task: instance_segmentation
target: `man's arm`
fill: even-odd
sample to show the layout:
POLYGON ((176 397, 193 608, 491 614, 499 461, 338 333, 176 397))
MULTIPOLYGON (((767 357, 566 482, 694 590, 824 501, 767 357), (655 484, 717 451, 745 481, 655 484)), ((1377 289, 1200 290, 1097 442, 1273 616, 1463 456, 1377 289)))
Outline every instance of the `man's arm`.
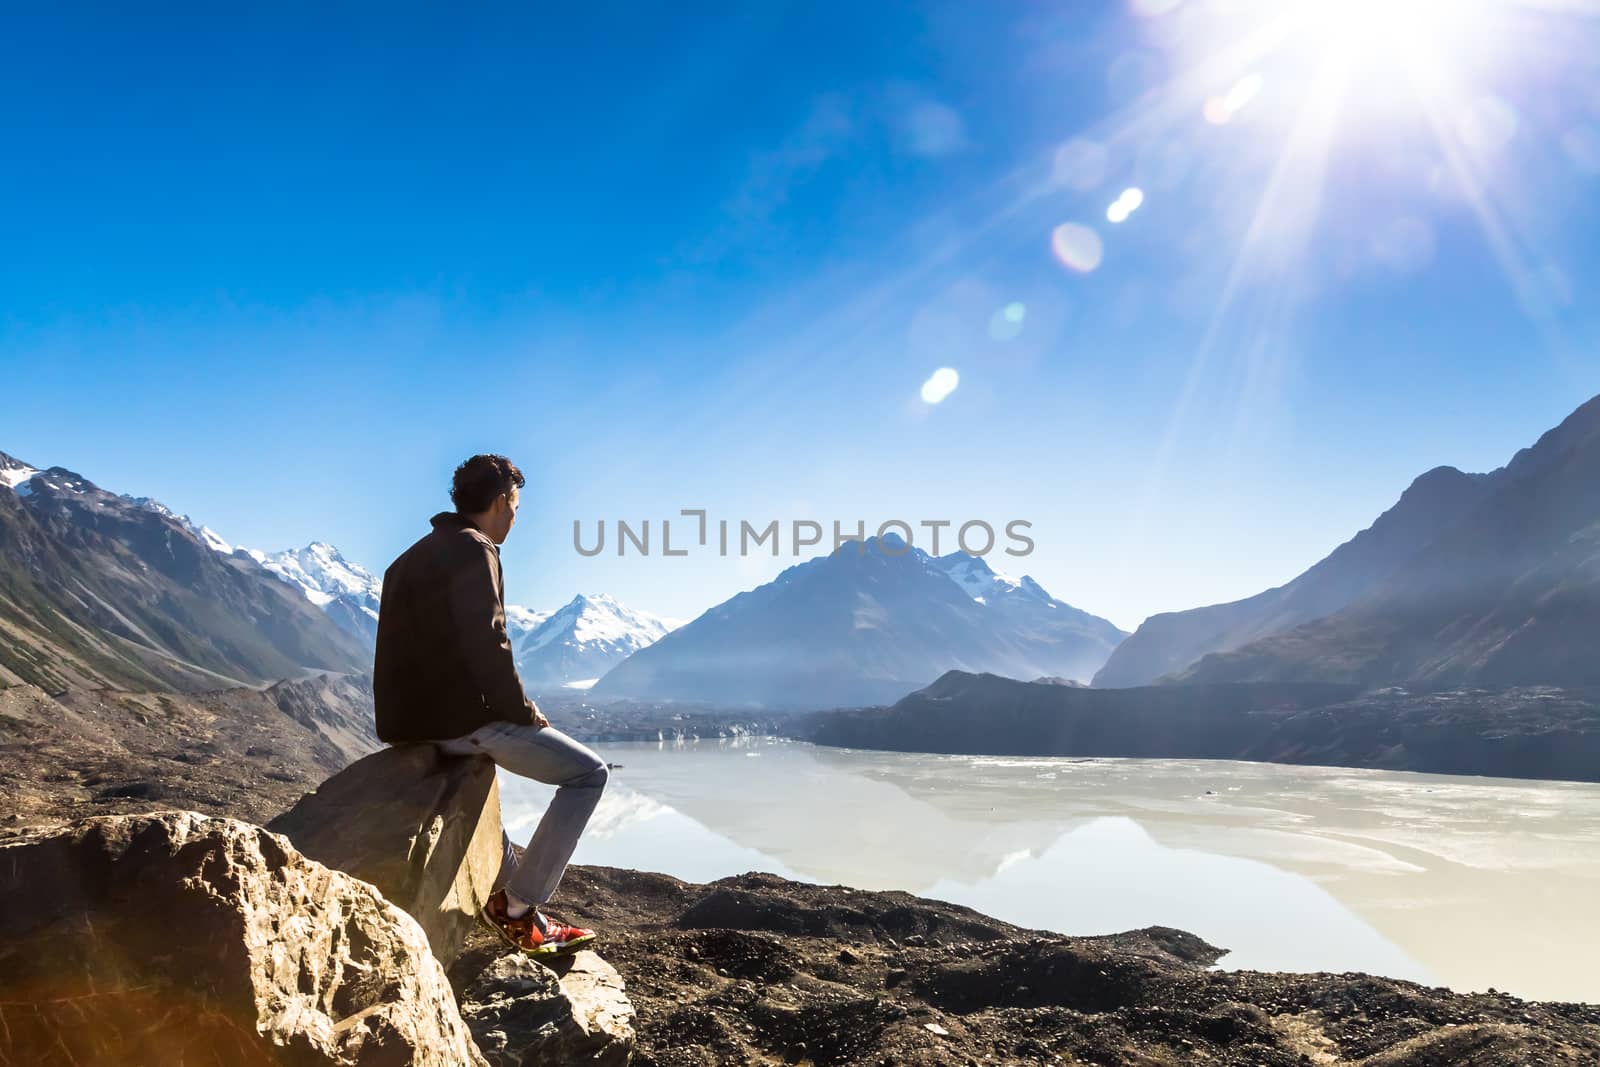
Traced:
POLYGON ((451 580, 448 603, 460 651, 470 677, 483 694, 491 711, 500 719, 514 723, 548 725, 524 692, 514 664, 513 651, 507 634, 493 549, 474 540, 478 555, 456 571, 451 580))

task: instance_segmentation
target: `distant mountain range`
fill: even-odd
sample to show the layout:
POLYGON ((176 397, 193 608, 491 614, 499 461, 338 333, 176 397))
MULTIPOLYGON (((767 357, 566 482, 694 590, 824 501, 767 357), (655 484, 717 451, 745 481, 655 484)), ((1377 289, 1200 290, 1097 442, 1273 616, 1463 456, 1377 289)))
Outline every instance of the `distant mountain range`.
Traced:
MULTIPOLYGON (((893 536, 845 544, 713 607, 686 625, 635 611, 602 594, 579 596, 553 612, 508 606, 508 631, 526 686, 536 695, 591 686, 592 697, 780 710, 886 704, 953 671, 1119 688, 1161 684, 1307 683, 1412 688, 1600 686, 1600 401, 1597 396, 1497 471, 1477 475, 1442 466, 1423 474, 1370 526, 1291 582, 1240 601, 1150 617, 1133 636, 1052 596, 1030 577, 1012 578, 963 552, 934 557, 893 536)), ((61 467, 38 468, 0 452, 0 686, 23 681, 56 693, 70 686, 195 690, 369 669, 382 579, 323 542, 274 554, 235 546, 212 530, 147 498, 116 495, 61 467)))
POLYGON ((1333 613, 1382 586, 1422 548, 1483 500, 1488 491, 1485 477, 1441 466, 1419 477, 1377 521, 1293 581, 1237 602, 1151 616, 1117 649, 1093 680, 1096 687, 1139 686, 1184 669, 1208 653, 1231 650, 1333 613))
POLYGON ((193 528, 166 509, 105 491, 74 472, 58 467, 39 469, 0 453, 0 684, 30 683, 54 693, 69 687, 196 690, 265 683, 324 670, 345 672, 366 669, 371 656, 358 640, 338 628, 298 591, 245 555, 216 552, 193 528))
POLYGON ((959 552, 936 558, 892 535, 842 545, 832 553, 786 569, 774 581, 731 598, 623 660, 589 691, 595 699, 628 698, 779 708, 819 707, 877 703, 900 696, 956 668, 1030 679, 1045 675, 1088 679, 1126 635, 1109 622, 1053 598, 1030 578, 1014 579, 993 570, 982 558, 959 552))
MULTIPOLYGON (((117 496, 62 468, 40 469, 0 452, 0 591, 0 685, 26 681, 56 693, 70 685, 197 690, 299 677, 318 670, 369 670, 381 597, 381 579, 325 542, 273 553, 232 545, 217 532, 146 497, 117 496)), ((520 673, 530 691, 582 687, 679 624, 625 607, 607 595, 579 596, 555 612, 507 606, 507 623, 520 673)))
MULTIPOLYGON (((680 623, 626 607, 607 594, 579 595, 556 611, 536 611, 512 604, 506 607, 507 628, 519 674, 527 690, 534 695, 555 689, 585 688, 627 656, 657 640, 680 623)), ((244 550, 267 569, 295 585, 343 629, 362 638, 369 646, 375 643, 382 581, 363 567, 345 559, 334 546, 318 542, 303 549, 267 554, 252 550, 244 550)))
POLYGON ((321 609, 336 625, 370 645, 375 642, 381 580, 359 565, 347 561, 334 546, 316 541, 304 548, 271 553, 232 545, 215 531, 175 512, 150 497, 123 497, 132 504, 153 510, 179 523, 207 547, 224 556, 240 554, 248 557, 266 570, 298 588, 312 604, 321 609))
POLYGON ((1492 474, 1467 474, 1445 466, 1422 475, 1373 525, 1287 585, 1232 603, 1151 617, 1116 651, 1094 680, 1102 688, 1155 682, 1315 681, 1364 685, 1590 685, 1600 683, 1600 514, 1600 400, 1597 396, 1492 474))

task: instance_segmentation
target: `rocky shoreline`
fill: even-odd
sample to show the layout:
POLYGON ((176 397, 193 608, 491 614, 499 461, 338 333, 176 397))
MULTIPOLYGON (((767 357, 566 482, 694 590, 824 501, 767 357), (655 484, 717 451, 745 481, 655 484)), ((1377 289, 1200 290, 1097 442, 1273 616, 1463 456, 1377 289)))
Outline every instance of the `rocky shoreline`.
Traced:
MULTIPOLYGON (((517 958, 483 928, 459 923, 435 981, 416 962, 415 938, 429 927, 425 885, 404 899, 428 921, 385 935, 403 913, 392 907, 382 921, 359 894, 349 898, 367 917, 358 940, 393 970, 376 987, 345 967, 319 1005, 315 1034, 327 1048, 354 1004, 372 1020, 394 1010, 395 996, 427 1014, 393 1029, 361 1030, 371 1049, 433 1033, 459 1038, 458 1015, 488 1063, 626 1062, 663 1067, 718 1064, 1086 1064, 1417 1067, 1600 1063, 1600 1005, 1528 1002, 1499 993, 1466 994, 1358 974, 1279 974, 1224 970, 1226 951, 1179 930, 1156 928, 1103 937, 1072 937, 1017 927, 963 907, 910 894, 807 884, 753 871, 700 885, 653 872, 574 865, 547 911, 601 931, 593 951, 549 966, 517 958)), ((195 861, 195 877, 218 879, 224 896, 253 883, 225 873, 251 855, 263 885, 335 885, 346 895, 361 881, 328 882, 328 870, 258 827, 298 804, 364 747, 353 705, 321 704, 303 690, 159 697, 102 692, 50 695, 17 686, 0 692, 1 783, 16 800, 0 848, 72 833, 79 840, 110 813, 202 834, 193 814, 148 815, 176 807, 226 819, 215 845, 230 867, 195 861)), ((19 1050, 19 980, 30 949, 58 937, 8 906, 7 944, 0 948, 1 1062, 66 1063, 19 1050)), ((452 900, 482 892, 483 874, 462 858, 424 865, 452 900)), ((734 736, 759 720, 679 710, 697 736, 734 736)), ((14 900, 38 900, 33 864, 11 864, 3 886, 14 900)), ((475 848, 491 834, 449 831, 429 838, 432 851, 475 848)), ((81 901, 59 886, 45 897, 64 912, 37 921, 67 922, 81 901)), ((314 894, 293 898, 271 928, 290 929, 314 894)), ((403 832, 365 861, 406 854, 403 832)), ((304 1063, 367 1062, 338 1049, 304 1063)), ((648 712, 634 708, 631 728, 648 729, 648 712)), ((260 923, 261 890, 245 894, 260 923)), ((100 891, 92 878, 77 896, 100 891)), ((302 974, 333 973, 307 963, 302 974)))
MULTIPOLYGON (((960 906, 906 894, 807 884, 754 872, 697 885, 656 873, 576 865, 568 870, 551 912, 602 930, 598 951, 619 970, 636 1011, 634 1063, 654 1067, 757 1063, 952 1065, 1017 1063, 1178 1065, 1207 1064, 1271 1067, 1358 1063, 1373 1067, 1572 1065, 1600 1062, 1600 1005, 1533 1003, 1496 993, 1468 995, 1358 974, 1278 974, 1210 969, 1224 951, 1182 931, 1154 928, 1104 937, 1069 937, 1013 926, 960 906)), ((481 935, 450 973, 458 988, 494 946, 481 935)))

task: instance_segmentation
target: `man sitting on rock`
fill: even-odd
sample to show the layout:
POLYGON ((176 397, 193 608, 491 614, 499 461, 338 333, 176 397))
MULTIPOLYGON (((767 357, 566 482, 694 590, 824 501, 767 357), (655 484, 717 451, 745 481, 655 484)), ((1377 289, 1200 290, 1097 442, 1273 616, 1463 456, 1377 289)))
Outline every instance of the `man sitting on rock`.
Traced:
POLYGON ((451 755, 485 755, 511 772, 559 787, 519 863, 503 830, 503 868, 481 916, 511 944, 532 956, 565 953, 596 938, 595 931, 556 922, 539 911, 555 890, 608 780, 608 767, 594 751, 552 727, 522 687, 507 634, 499 549, 513 525, 525 476, 503 455, 474 455, 455 470, 451 496, 457 510, 432 516, 432 530, 399 556, 384 573, 374 671, 377 734, 387 743, 430 741, 451 755))

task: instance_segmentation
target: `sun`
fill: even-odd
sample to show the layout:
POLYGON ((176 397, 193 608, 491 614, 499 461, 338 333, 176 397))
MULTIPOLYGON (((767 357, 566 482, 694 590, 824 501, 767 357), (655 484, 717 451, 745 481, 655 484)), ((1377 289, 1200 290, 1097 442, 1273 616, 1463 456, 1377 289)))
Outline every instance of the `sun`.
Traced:
POLYGON ((1301 8, 1301 17, 1312 27, 1326 34, 1329 41, 1338 45, 1375 51, 1406 51, 1428 47, 1442 36, 1448 36, 1483 14, 1484 5, 1473 0, 1290 0, 1301 8))
POLYGON ((1505 6, 1495 0, 1290 0, 1295 22, 1293 34, 1302 39, 1304 49, 1369 76, 1432 88, 1457 79, 1490 37, 1498 7, 1505 6))
MULTIPOLYGON (((1557 310, 1571 302, 1559 266, 1548 252, 1550 189, 1568 189, 1600 169, 1595 101, 1600 0, 1125 0, 1135 40, 1159 59, 1160 76, 1090 127, 1063 133, 1085 159, 1131 159, 1130 177, 1148 198, 1138 210, 1145 227, 1121 226, 1105 235, 1074 220, 1055 227, 1051 242, 1065 266, 1088 271, 1158 219, 1184 220, 1194 284, 1214 291, 1170 424, 1182 422, 1203 381, 1223 373, 1240 382, 1242 420, 1274 386, 1300 314, 1353 278, 1379 279, 1402 294, 1408 280, 1436 267, 1443 234, 1458 239, 1474 227, 1519 308, 1554 350, 1570 350, 1557 310), (1079 262, 1062 252, 1093 245, 1094 259, 1079 262)), ((1125 205, 1097 187, 1108 222, 1127 221, 1125 205)), ((1156 482, 1177 436, 1170 427, 1158 454, 1156 482)))
MULTIPOLYGON (((1192 0, 1182 8, 1192 16, 1181 28, 1184 49, 1197 66, 1233 66, 1232 76, 1244 86, 1262 70, 1271 70, 1277 83, 1310 82, 1331 71, 1335 81, 1344 76, 1384 89, 1408 82, 1435 91, 1443 84, 1471 81, 1480 70, 1504 59, 1506 22, 1513 11, 1527 8, 1526 0, 1192 0)), ((1243 103, 1236 100, 1226 111, 1237 111, 1243 103)))

